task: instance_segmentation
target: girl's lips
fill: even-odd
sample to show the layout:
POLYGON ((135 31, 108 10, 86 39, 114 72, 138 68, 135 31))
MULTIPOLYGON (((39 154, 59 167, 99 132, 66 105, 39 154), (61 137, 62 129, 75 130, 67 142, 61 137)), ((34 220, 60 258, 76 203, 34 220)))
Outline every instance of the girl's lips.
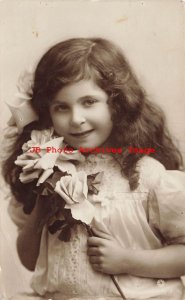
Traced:
POLYGON ((95 130, 93 129, 79 133, 73 133, 69 134, 72 135, 74 137, 82 137, 87 135, 93 131, 95 130))

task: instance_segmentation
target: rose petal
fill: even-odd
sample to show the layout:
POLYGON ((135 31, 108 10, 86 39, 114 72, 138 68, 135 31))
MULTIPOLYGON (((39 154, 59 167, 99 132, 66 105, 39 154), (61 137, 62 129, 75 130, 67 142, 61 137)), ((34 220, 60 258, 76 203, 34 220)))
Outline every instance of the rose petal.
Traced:
POLYGON ((74 177, 72 176, 68 182, 66 186, 68 193, 72 199, 73 199, 72 195, 73 197, 73 181, 74 177))
MULTIPOLYGON (((55 148, 57 149, 61 147, 62 148, 64 138, 62 137, 58 137, 60 138, 56 138, 49 141, 41 145, 41 149, 46 149, 47 147, 51 147, 52 149, 52 146, 55 150, 55 148)), ((54 151, 51 153, 55 153, 54 151)), ((58 153, 60 153, 59 151, 58 153)))
POLYGON ((54 130, 53 128, 49 128, 51 129, 39 130, 32 130, 31 135, 31 139, 34 143, 35 145, 39 146, 51 140, 54 130))
POLYGON ((64 175, 66 176, 62 176, 60 180, 60 184, 63 191, 67 194, 69 194, 68 189, 69 184, 71 180, 71 176, 69 175, 64 175))
POLYGON ((60 171, 64 172, 68 172, 68 174, 72 174, 71 175, 76 173, 76 169, 74 165, 75 164, 70 163, 72 162, 66 161, 59 161, 57 157, 56 163, 55 161, 55 166, 57 166, 60 171))
POLYGON ((17 159, 14 163, 19 166, 22 167, 23 167, 30 163, 30 160, 21 160, 17 159))
POLYGON ((53 169, 46 169, 48 170, 44 170, 37 183, 37 187, 38 186, 48 179, 51 174, 53 173, 53 169))
MULTIPOLYGON (((62 151, 59 156, 58 160, 60 161, 60 160, 64 161, 65 160, 75 160, 81 162, 85 161, 85 158, 79 151, 75 150, 71 152, 66 150, 64 151, 62 151)), ((67 147, 66 148, 67 150, 67 147)))
POLYGON ((31 172, 22 172, 19 177, 20 181, 23 183, 28 183, 39 177, 39 176, 41 172, 41 170, 36 170, 30 173, 31 172))
POLYGON ((18 160, 23 160, 21 161, 26 160, 30 160, 31 159, 32 160, 40 158, 39 154, 35 152, 31 153, 32 152, 28 152, 24 153, 18 156, 17 159, 18 160))
MULTIPOLYGON (((54 188, 55 192, 56 192, 67 202, 65 203, 72 204, 74 203, 70 197, 65 187, 65 184, 64 187, 63 185, 64 189, 63 191, 61 184, 61 181, 59 181, 56 183, 55 190, 54 188)), ((65 177, 67 177, 66 175, 65 177)))
MULTIPOLYGON (((72 197, 75 202, 81 202, 85 200, 85 198, 83 194, 83 185, 85 185, 85 182, 81 182, 78 177, 76 180, 76 184, 74 181, 73 188, 72 197)), ((75 178, 74 179, 75 181, 75 178)))
POLYGON ((88 189, 87 180, 87 174, 83 171, 79 171, 81 172, 78 172, 80 180, 83 182, 83 194, 87 200, 88 189))
POLYGON ((66 205, 65 208, 69 208, 71 209, 71 213, 74 219, 79 220, 87 224, 90 224, 92 221, 94 217, 95 209, 93 205, 88 201, 87 200, 80 203, 78 203, 74 205, 66 205))
POLYGON ((34 167, 36 169, 45 169, 43 170, 49 169, 54 167, 56 159, 57 159, 58 155, 58 153, 47 153, 41 157, 37 162, 34 167))
POLYGON ((87 184, 86 183, 85 181, 81 182, 81 178, 79 178, 80 176, 80 172, 77 173, 72 176, 71 183, 71 191, 70 189, 69 193, 71 196, 73 200, 73 201, 77 202, 77 203, 85 200, 83 193, 83 185, 87 184))
POLYGON ((23 167, 23 170, 27 171, 35 169, 34 168, 34 167, 38 160, 30 160, 28 164, 27 165, 23 167))
POLYGON ((73 188, 72 197, 75 202, 81 202, 87 199, 88 186, 87 185, 87 175, 84 171, 80 171, 74 176, 73 177, 73 188))

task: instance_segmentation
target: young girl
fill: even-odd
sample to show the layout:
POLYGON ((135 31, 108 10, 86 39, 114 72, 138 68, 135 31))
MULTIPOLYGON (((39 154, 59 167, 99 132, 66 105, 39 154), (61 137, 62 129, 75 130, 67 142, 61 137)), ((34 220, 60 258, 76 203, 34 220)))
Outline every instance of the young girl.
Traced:
POLYGON ((185 272, 185 174, 179 170, 182 165, 181 155, 174 145, 166 128, 163 114, 160 109, 150 102, 122 53, 113 43, 100 38, 75 38, 56 44, 42 57, 35 71, 31 104, 39 119, 26 126, 15 142, 13 152, 4 165, 4 177, 11 187, 14 197, 11 201, 9 211, 12 218, 19 228, 17 247, 20 259, 24 266, 34 272, 31 285, 37 296, 30 298, 59 300, 76 299, 122 299, 111 279, 110 274, 114 275, 126 299, 143 299, 178 300, 183 299, 184 288, 180 278, 185 272), (35 196, 30 183, 22 184, 19 179, 21 168, 14 163, 21 150, 23 144, 28 141, 32 130, 50 130, 52 126, 56 136, 63 137, 66 143, 74 149, 92 149, 100 147, 106 151, 84 154, 85 160, 76 166, 78 171, 84 171, 88 174, 104 171, 104 173, 99 189, 99 193, 94 196, 92 203, 97 209, 97 214, 92 223, 94 236, 88 237, 84 228, 79 225, 74 228, 70 242, 59 241, 57 234, 51 235, 45 225, 40 233, 36 230, 45 210, 42 202, 37 200, 34 206, 35 196), (149 155, 140 151, 133 153, 127 150, 131 147, 155 149, 149 155), (122 153, 105 153, 108 148, 123 148, 122 153), (27 202, 29 214, 23 213, 23 206, 27 202))

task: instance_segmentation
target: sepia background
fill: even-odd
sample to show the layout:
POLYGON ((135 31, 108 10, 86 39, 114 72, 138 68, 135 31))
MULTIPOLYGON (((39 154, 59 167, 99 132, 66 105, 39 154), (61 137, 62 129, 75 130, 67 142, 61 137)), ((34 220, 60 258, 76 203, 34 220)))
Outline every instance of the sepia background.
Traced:
MULTIPOLYGON (((74 37, 101 37, 110 39, 121 47, 128 58, 140 81, 146 90, 150 99, 159 104, 165 110, 168 125, 177 145, 181 151, 185 161, 185 74, 184 70, 185 56, 185 42, 184 37, 185 19, 184 1, 176 0, 148 0, 142 1, 138 0, 106 1, 79 1, 45 0, 41 1, 33 0, 6 0, 0 2, 0 132, 2 137, 3 130, 10 115, 5 102, 11 102, 16 91, 16 82, 21 71, 27 68, 34 68, 38 60, 49 47, 62 40, 74 37)), ((0 293, 10 296, 17 292, 29 290, 29 279, 31 275, 20 263, 16 253, 16 229, 6 211, 8 202, 5 198, 6 190, 2 183, 1 194, 1 206, 0 213, 1 220, 0 293)))

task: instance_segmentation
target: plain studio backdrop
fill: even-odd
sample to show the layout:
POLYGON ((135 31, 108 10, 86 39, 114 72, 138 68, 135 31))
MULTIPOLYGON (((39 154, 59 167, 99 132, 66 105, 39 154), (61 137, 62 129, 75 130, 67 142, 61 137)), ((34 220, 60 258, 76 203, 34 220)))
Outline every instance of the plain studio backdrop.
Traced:
MULTIPOLYGON (((185 44, 184 39, 185 19, 184 1, 176 0, 148 0, 142 1, 138 0, 120 1, 72 1, 52 0, 48 1, 28 0, 5 0, 0 2, 0 121, 0 128, 1 132, 10 116, 6 103, 12 100, 16 91, 16 82, 21 71, 27 68, 34 67, 43 53, 52 45, 62 40, 74 37, 103 37, 111 40, 120 46, 123 50, 136 73, 141 83, 147 91, 149 98, 159 104, 165 111, 168 125, 177 145, 185 158, 185 74, 184 70, 185 56, 185 44)), ((3 199, 5 194, 4 189, 1 193, 1 241, 0 298, 6 295, 10 296, 16 292, 29 289, 28 280, 31 274, 22 267, 18 259, 15 248, 16 234, 16 229, 6 213, 7 201, 3 199)))

